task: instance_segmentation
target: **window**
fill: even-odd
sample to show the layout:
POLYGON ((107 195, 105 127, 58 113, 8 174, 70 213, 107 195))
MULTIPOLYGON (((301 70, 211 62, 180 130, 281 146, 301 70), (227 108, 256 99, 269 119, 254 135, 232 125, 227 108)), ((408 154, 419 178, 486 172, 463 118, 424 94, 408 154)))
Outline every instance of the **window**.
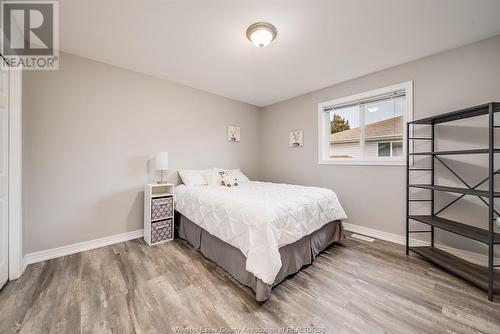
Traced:
POLYGON ((411 121, 412 82, 409 82, 384 88, 318 104, 319 136, 319 164, 347 164, 404 165, 405 159, 405 148, 403 144, 405 140, 406 122, 411 121))
POLYGON ((403 156, 403 145, 402 141, 397 141, 399 142, 378 142, 377 145, 377 153, 378 157, 399 157, 403 156))

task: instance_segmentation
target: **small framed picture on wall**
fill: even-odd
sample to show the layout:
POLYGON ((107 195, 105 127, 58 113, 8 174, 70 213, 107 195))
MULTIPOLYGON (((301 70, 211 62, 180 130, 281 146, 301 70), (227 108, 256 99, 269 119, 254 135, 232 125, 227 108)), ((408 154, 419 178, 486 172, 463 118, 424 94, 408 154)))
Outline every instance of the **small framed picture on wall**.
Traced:
POLYGON ((241 130, 240 132, 240 127, 238 126, 229 125, 227 128, 227 140, 233 142, 240 142, 240 136, 241 130))
POLYGON ((289 146, 292 147, 303 147, 303 130, 301 129, 296 129, 298 130, 294 130, 290 131, 289 140, 289 146))

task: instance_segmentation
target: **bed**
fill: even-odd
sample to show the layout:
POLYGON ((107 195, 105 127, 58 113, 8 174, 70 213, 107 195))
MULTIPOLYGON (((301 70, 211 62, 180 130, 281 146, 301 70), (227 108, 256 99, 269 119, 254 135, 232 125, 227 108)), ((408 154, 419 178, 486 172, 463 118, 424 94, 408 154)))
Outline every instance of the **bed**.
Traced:
POLYGON ((272 288, 305 265, 310 264, 317 255, 332 243, 345 239, 341 220, 347 217, 335 193, 329 189, 276 183, 249 181, 234 187, 214 186, 194 186, 178 185, 175 191, 175 207, 177 212, 178 236, 225 270, 241 283, 253 289, 257 301, 265 301, 270 297, 272 288))

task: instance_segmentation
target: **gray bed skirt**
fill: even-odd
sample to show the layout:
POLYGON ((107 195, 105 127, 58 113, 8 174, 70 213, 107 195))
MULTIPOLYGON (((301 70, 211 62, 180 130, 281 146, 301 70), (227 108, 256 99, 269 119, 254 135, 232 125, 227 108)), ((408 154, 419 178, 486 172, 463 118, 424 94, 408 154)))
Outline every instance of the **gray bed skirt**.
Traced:
POLYGON ((230 274, 242 284, 252 288, 255 293, 257 301, 265 301, 270 297, 272 288, 277 285, 287 277, 299 271, 302 266, 311 264, 315 257, 332 243, 345 239, 343 227, 340 221, 334 221, 327 224, 318 230, 291 244, 283 246, 279 249, 282 263, 282 267, 272 285, 267 284, 262 281, 246 270, 246 258, 240 250, 232 246, 212 235, 197 225, 181 214, 177 213, 176 220, 176 224, 178 228, 178 236, 185 240, 204 255, 208 259, 214 262, 230 274))

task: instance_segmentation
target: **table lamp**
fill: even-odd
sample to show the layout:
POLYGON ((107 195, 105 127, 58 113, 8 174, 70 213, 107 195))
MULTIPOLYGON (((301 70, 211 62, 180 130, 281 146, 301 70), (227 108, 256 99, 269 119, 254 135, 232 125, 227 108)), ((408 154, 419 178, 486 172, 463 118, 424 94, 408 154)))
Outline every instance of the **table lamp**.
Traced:
POLYGON ((157 153, 155 156, 155 170, 160 170, 161 172, 161 180, 157 182, 159 183, 157 184, 167 183, 164 179, 164 171, 168 171, 168 153, 166 152, 160 152, 162 153, 157 153))

